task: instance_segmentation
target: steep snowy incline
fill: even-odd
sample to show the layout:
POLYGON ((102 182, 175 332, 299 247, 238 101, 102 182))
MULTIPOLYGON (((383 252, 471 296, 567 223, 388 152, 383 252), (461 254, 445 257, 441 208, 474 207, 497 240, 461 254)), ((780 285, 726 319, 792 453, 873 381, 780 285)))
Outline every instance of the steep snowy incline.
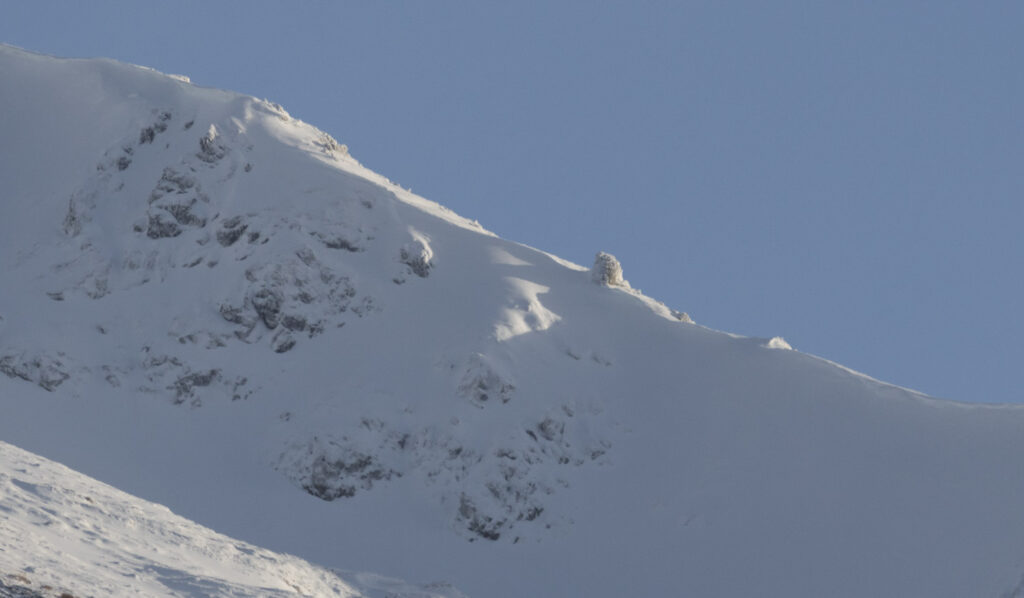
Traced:
POLYGON ((141 500, 49 461, 0 441, 0 596, 19 590, 37 596, 120 596, 237 597, 241 596, 290 597, 304 596, 442 598, 463 596, 448 585, 415 586, 369 574, 342 573, 354 581, 343 580, 338 574, 287 555, 277 554, 215 533, 170 512, 167 508, 141 500))
POLYGON ((326 565, 416 579, 446 579, 474 597, 666 595, 727 596, 997 596, 1014 590, 1024 574, 1024 433, 1024 409, 938 401, 879 382, 788 347, 781 339, 749 339, 713 331, 628 287, 613 257, 600 255, 591 271, 499 237, 361 167, 339 143, 273 104, 106 60, 56 60, 0 45, 0 268, 1 437, 237 538, 326 565))

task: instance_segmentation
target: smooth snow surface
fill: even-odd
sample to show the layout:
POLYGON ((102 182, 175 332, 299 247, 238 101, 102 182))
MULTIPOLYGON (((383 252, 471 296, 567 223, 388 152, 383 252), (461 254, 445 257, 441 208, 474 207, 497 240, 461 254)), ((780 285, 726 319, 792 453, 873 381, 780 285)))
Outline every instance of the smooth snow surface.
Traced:
POLYGON ((781 337, 754 340, 714 331, 627 286, 619 263, 605 253, 590 270, 495 235, 365 169, 336 141, 273 104, 110 61, 54 59, 0 46, 0 273, 1 437, 231 536, 328 566, 417 580, 443 580, 477 597, 568 596, 999 596, 1016 591, 1024 573, 1024 409, 940 402, 790 349, 781 337))

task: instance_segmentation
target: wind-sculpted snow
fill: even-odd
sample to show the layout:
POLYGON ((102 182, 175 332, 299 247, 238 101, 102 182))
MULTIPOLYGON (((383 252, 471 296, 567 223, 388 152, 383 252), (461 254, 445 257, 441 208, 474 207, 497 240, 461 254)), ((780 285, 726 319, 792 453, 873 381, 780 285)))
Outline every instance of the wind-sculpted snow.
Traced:
POLYGON ((0 46, 0 147, 0 201, 0 436, 238 537, 331 566, 371 570, 405 578, 445 579, 478 596, 998 596, 1019 587, 1024 565, 1024 520, 1017 511, 1024 492, 1024 409, 936 401, 794 350, 783 338, 745 338, 696 326, 686 313, 647 297, 623 276, 624 264, 600 251, 589 269, 497 236, 361 166, 340 143, 273 104, 110 61, 61 61, 0 46))

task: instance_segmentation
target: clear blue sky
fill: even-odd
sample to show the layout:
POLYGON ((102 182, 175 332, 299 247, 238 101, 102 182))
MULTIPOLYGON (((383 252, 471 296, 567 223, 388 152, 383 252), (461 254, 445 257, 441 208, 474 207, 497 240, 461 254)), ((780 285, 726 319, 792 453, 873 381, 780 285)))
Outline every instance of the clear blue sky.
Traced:
POLYGON ((1017 374, 1024 364, 1024 244, 1024 3, 1017 1, 954 2, 619 2, 144 2, 9 0, 0 4, 0 40, 40 52, 73 57, 105 56, 190 76, 197 84, 233 89, 280 102, 294 115, 331 133, 367 166, 507 237, 588 265, 598 249, 618 255, 632 284, 708 326, 750 336, 784 336, 797 349, 823 356, 881 379, 939 396, 974 401, 1024 402, 1017 374))

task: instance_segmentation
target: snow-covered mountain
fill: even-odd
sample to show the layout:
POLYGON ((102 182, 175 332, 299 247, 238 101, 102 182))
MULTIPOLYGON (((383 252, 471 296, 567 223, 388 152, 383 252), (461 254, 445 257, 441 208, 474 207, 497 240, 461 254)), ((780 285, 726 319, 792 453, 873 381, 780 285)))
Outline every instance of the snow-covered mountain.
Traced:
POLYGON ((0 45, 0 415, 0 437, 229 535, 323 565, 416 580, 445 580, 472 596, 1024 596, 1024 409, 936 401, 793 350, 783 340, 745 338, 710 330, 628 286, 614 258, 601 254, 590 269, 503 239, 364 168, 334 139, 267 101, 192 85, 185 79, 107 60, 61 60, 0 45))

